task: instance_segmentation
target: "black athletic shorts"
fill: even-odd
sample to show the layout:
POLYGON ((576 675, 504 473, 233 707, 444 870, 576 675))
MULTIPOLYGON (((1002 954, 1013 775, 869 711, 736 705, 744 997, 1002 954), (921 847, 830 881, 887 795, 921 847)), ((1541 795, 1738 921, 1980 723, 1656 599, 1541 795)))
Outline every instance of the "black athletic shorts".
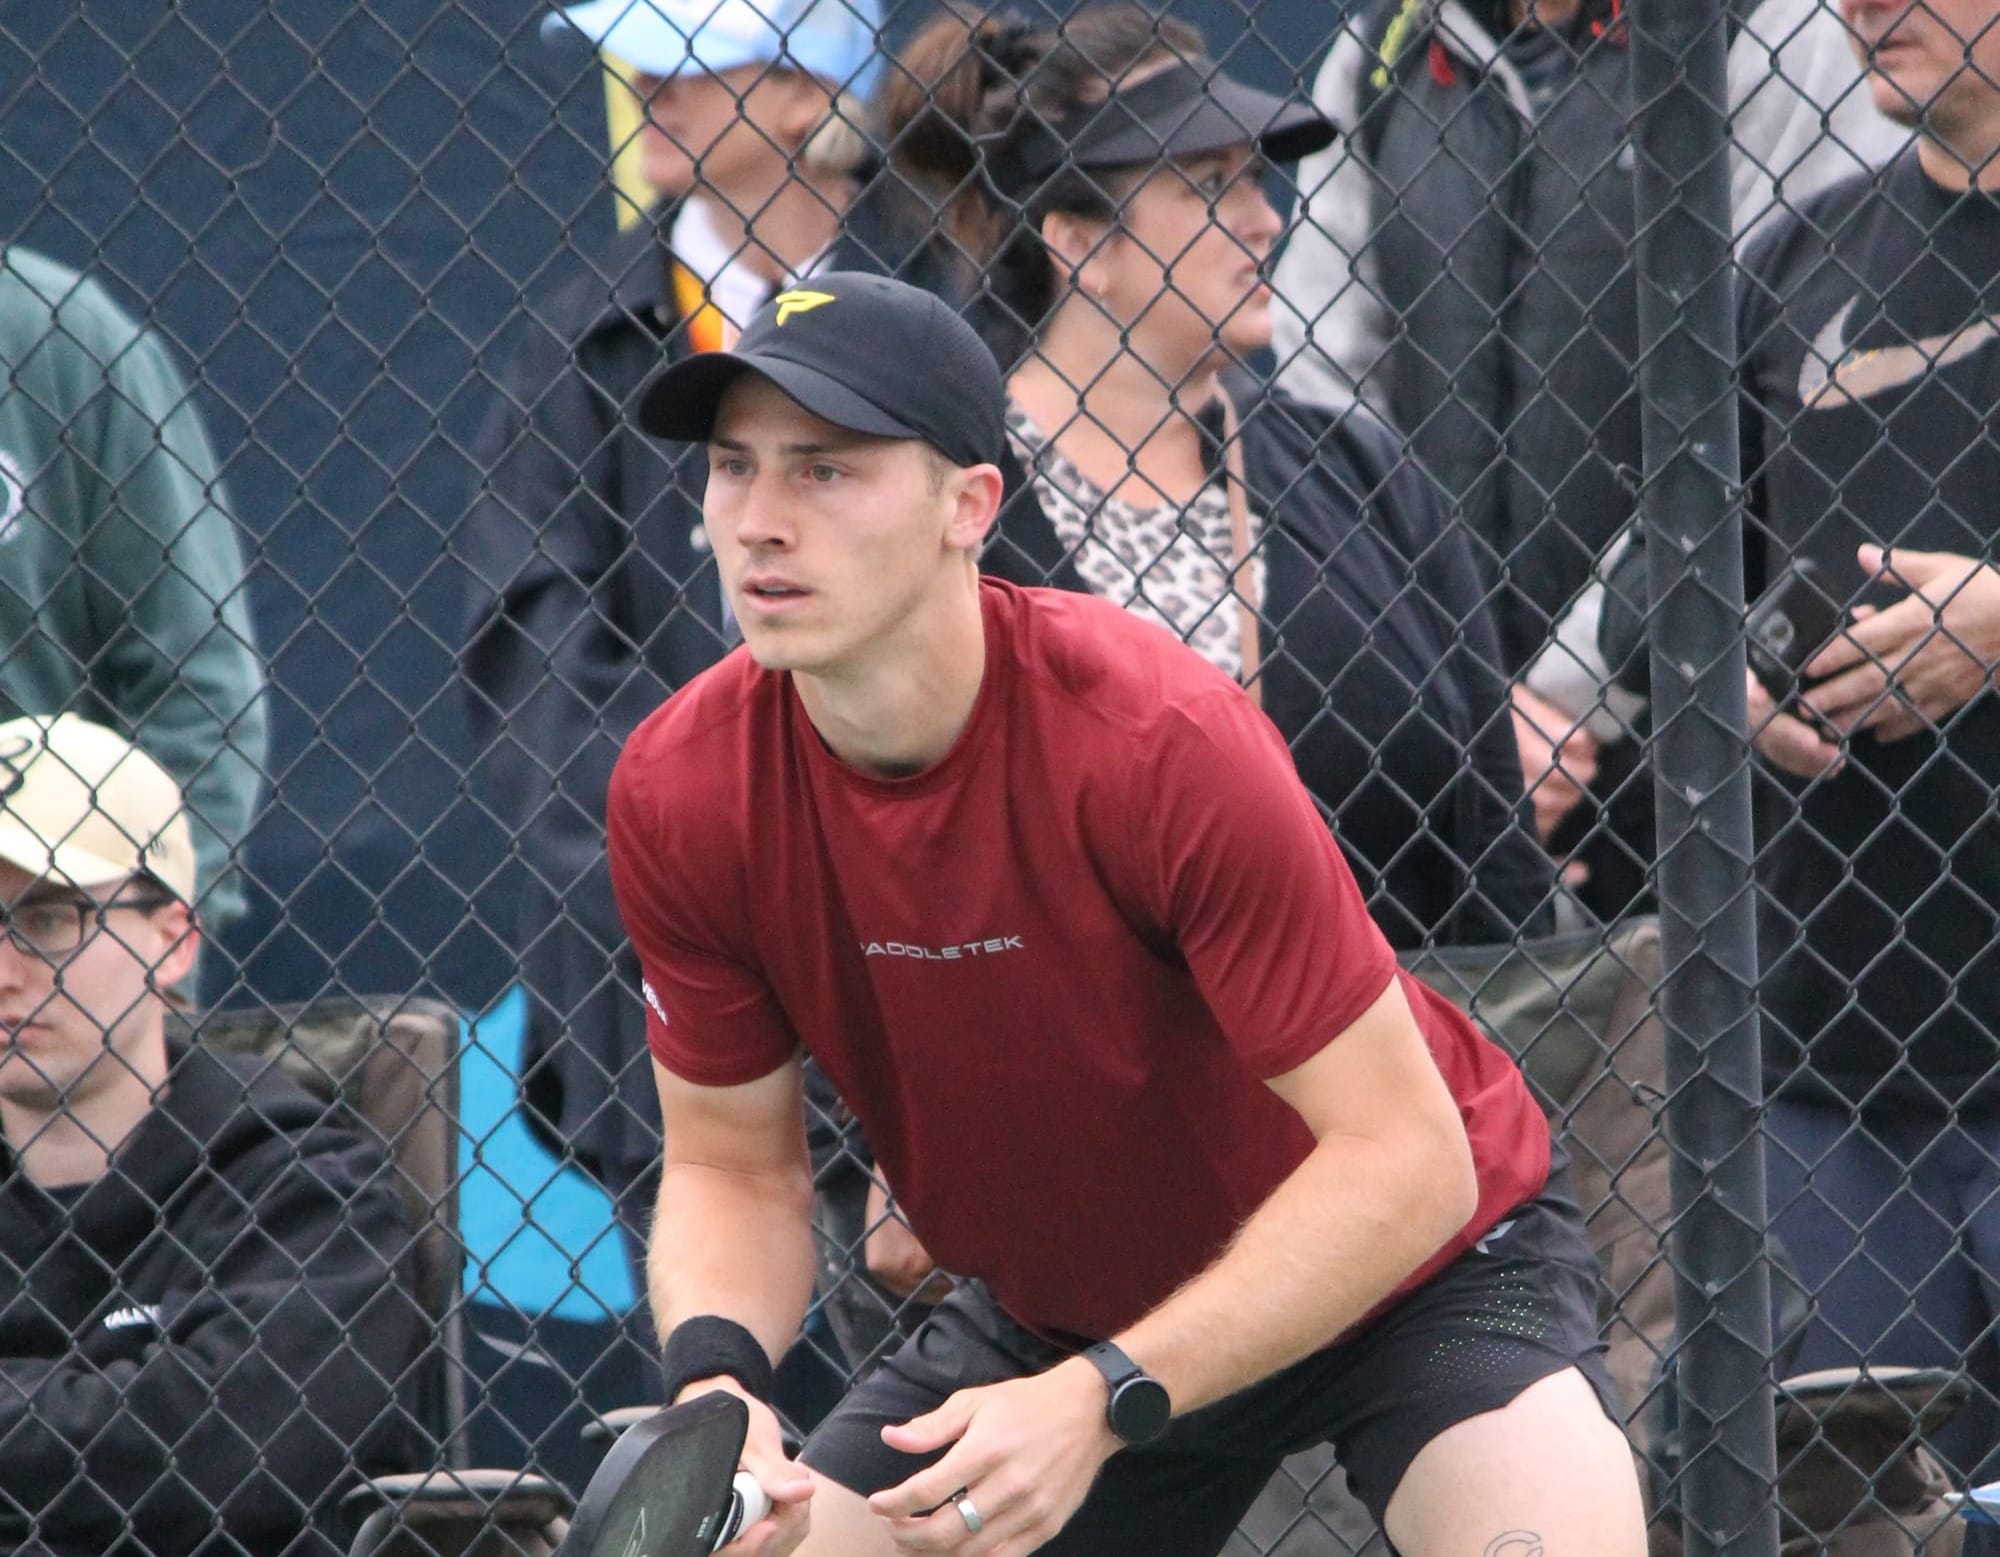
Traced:
MULTIPOLYGON (((1560 1168, 1537 1199, 1521 1206, 1439 1275, 1358 1332, 1233 1396, 1176 1419, 1156 1443, 1114 1454, 1068 1527, 1041 1551, 1063 1557, 1214 1557, 1286 1455, 1322 1442, 1332 1442, 1354 1490, 1379 1521, 1410 1463, 1435 1436, 1464 1419, 1502 1407, 1537 1381, 1574 1365, 1591 1382, 1611 1419, 1618 1420, 1617 1396, 1603 1365, 1597 1318, 1599 1270, 1560 1168)), ((897 1484, 938 1457, 901 1455, 881 1442, 880 1428, 929 1412, 956 1390, 1045 1371, 1070 1353, 1010 1319, 977 1282, 962 1282, 910 1340, 854 1389, 808 1441, 800 1457, 813 1469, 864 1495, 897 1484)))

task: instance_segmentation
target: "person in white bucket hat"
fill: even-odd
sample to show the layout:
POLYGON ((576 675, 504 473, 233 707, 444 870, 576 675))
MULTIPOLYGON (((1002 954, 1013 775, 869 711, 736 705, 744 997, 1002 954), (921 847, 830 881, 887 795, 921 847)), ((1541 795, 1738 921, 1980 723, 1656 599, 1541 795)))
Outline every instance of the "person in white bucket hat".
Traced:
POLYGON ((636 142, 643 180, 666 201, 680 200, 668 242, 679 267, 676 295, 699 350, 721 349, 767 296, 816 267, 837 236, 867 153, 864 98, 879 71, 876 0, 593 0, 544 18, 545 38, 578 32, 600 48, 644 108, 636 142))
POLYGON ((550 1148, 571 1154, 613 1197, 638 1285, 660 1157, 658 1108, 641 1018, 626 994, 638 981, 604 868, 604 797, 618 745, 662 697, 718 660, 736 636, 701 525, 704 451, 646 437, 633 414, 643 384, 661 365, 724 346, 769 297, 827 271, 875 270, 943 291, 950 277, 929 246, 932 213, 889 172, 875 177, 863 98, 886 67, 876 51, 877 0, 592 0, 544 19, 550 49, 595 47, 647 108, 633 144, 657 203, 534 309, 519 356, 504 369, 471 463, 481 473, 458 548, 471 569, 459 682, 482 759, 476 783, 514 837, 529 882, 502 910, 529 1000, 521 1073, 528 1115, 550 1148))

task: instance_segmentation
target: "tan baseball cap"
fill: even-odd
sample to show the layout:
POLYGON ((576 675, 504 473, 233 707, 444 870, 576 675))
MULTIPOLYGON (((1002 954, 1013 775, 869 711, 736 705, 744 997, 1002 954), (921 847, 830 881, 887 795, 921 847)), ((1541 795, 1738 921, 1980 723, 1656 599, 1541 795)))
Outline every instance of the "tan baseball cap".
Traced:
POLYGON ((0 859, 38 876, 53 877, 87 890, 145 871, 185 901, 192 904, 196 887, 196 860, 180 788, 156 761, 115 732, 71 713, 52 718, 24 717, 0 723, 0 859))

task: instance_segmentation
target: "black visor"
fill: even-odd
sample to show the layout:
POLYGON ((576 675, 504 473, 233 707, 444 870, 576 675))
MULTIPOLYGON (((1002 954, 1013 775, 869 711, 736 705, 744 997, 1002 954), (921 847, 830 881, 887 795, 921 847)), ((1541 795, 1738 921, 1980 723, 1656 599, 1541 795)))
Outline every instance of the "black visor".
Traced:
POLYGON ((1205 155, 1249 142, 1268 162, 1291 162, 1329 146, 1336 136, 1335 126, 1308 103, 1276 96, 1238 81, 1203 63, 1179 62, 1072 115, 1053 121, 1030 114, 1010 129, 992 160, 994 181, 1008 194, 1026 194, 1063 166, 1092 169, 1141 165, 1205 155))

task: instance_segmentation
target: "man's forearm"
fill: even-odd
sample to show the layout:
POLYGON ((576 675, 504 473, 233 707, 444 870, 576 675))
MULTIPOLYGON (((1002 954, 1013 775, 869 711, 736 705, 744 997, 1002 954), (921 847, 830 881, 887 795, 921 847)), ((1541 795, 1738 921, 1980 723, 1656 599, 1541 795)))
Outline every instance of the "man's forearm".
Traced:
POLYGON ((649 1293, 658 1329, 663 1339, 682 1320, 707 1313, 726 1317, 749 1328, 775 1363, 791 1345, 806 1315, 812 1291, 814 1258, 810 1218, 812 1189, 809 1173, 758 1175, 669 1162, 663 1176, 648 1254, 649 1293))
POLYGON ((1342 1135, 1326 1137, 1251 1217, 1214 1265, 1117 1338, 1120 1345, 1165 1385, 1180 1415, 1252 1384, 1323 1347, 1367 1314, 1465 1225, 1476 1207, 1477 1189, 1469 1146, 1455 1118, 1444 1126, 1390 1145, 1342 1135))

